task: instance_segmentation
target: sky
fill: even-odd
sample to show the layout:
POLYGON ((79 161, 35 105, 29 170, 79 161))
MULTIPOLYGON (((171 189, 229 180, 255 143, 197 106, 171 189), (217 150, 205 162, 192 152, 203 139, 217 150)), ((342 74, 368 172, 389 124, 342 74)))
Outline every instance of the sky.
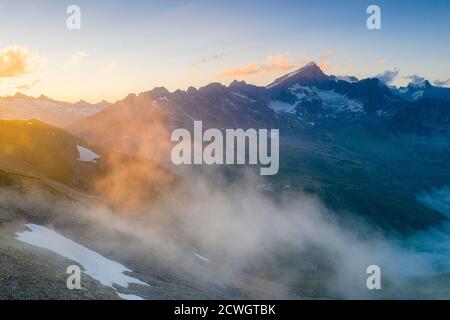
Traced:
POLYGON ((321 1, 264 1, 214 1, 162 1, 76 0, 66 1, 0 0, 0 96, 11 95, 19 91, 30 96, 44 95, 58 100, 75 101, 83 99, 94 103, 104 99, 113 102, 131 93, 139 93, 161 85, 171 90, 203 86, 211 82, 227 84, 236 79, 259 85, 267 85, 276 78, 300 67, 311 60, 317 62, 327 74, 352 75, 362 78, 378 75, 393 85, 404 85, 412 80, 424 78, 449 87, 450 69, 450 0, 368 1, 361 0, 321 1), (381 30, 369 30, 365 24, 369 14, 365 11, 370 4, 377 4, 381 10, 381 30), (65 24, 69 16, 66 12, 69 5, 78 5, 81 10, 81 30, 69 30, 65 24))

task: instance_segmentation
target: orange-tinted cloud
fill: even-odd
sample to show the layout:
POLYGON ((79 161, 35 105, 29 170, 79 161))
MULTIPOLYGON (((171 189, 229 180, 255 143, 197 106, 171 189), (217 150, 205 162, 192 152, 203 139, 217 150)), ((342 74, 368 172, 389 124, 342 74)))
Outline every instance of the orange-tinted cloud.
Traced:
POLYGON ((33 57, 31 53, 27 49, 20 47, 10 47, 0 51, 0 77, 14 77, 23 75, 30 72, 32 64, 33 57))
POLYGON ((384 58, 380 60, 377 62, 377 65, 381 66, 386 64, 388 62, 386 58, 384 58))
POLYGON ((340 64, 328 61, 325 61, 318 63, 318 65, 324 73, 330 73, 334 74, 339 73, 341 69, 341 65, 340 64))
POLYGON ((31 83, 29 84, 24 84, 16 86, 16 89, 21 90, 25 90, 25 91, 30 89, 34 86, 40 82, 40 80, 36 80, 31 83))
POLYGON ((288 71, 297 67, 304 63, 308 60, 308 57, 306 56, 301 59, 297 61, 290 59, 289 53, 282 53, 275 55, 269 55, 264 61, 259 61, 251 62, 241 67, 237 68, 232 68, 223 70, 220 74, 220 76, 225 77, 240 77, 257 74, 268 73, 274 73, 288 71))
POLYGON ((333 60, 336 55, 336 52, 332 50, 327 51, 323 52, 318 56, 318 65, 325 73, 334 74, 338 74, 341 70, 341 66, 339 63, 335 63, 333 60))

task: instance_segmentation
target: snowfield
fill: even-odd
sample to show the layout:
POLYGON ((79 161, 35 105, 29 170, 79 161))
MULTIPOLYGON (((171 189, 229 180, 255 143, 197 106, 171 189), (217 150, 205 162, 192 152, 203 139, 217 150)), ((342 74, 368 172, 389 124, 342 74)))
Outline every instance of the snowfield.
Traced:
POLYGON ((269 108, 273 109, 276 113, 280 112, 295 113, 295 110, 296 104, 291 104, 276 100, 272 100, 271 102, 270 100, 269 108))
POLYGON ((350 99, 345 96, 335 92, 334 90, 320 90, 314 87, 312 89, 319 97, 322 101, 325 107, 339 113, 341 112, 364 113, 364 108, 363 104, 355 100, 350 99))
MULTIPOLYGON (((55 253, 73 261, 81 265, 83 270, 82 271, 105 286, 110 287, 117 291, 113 284, 126 288, 131 284, 136 284, 148 286, 148 284, 135 278, 126 275, 125 272, 129 273, 134 272, 121 264, 112 260, 106 258, 98 253, 83 246, 69 239, 46 227, 34 224, 25 224, 29 231, 24 231, 16 234, 16 239, 31 245, 47 249, 55 253)), ((125 299, 138 298, 143 299, 137 296, 124 294, 116 292, 120 297, 125 299)))

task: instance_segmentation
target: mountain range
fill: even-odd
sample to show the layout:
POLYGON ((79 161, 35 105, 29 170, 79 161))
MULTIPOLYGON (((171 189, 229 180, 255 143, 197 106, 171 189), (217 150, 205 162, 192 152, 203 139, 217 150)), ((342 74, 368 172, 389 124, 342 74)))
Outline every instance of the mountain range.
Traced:
MULTIPOLYGON (((376 78, 358 79, 352 76, 344 77, 325 74, 313 61, 301 68, 277 79, 265 87, 249 84, 243 81, 233 81, 228 87, 218 83, 212 83, 198 89, 191 87, 185 91, 179 90, 170 92, 162 86, 139 94, 131 94, 114 104, 104 101, 94 104, 81 100, 76 103, 61 102, 42 96, 35 98, 21 94, 0 98, 0 120, 23 120, 36 119, 63 128, 81 136, 97 139, 89 130, 94 127, 98 135, 102 135, 100 128, 111 125, 112 117, 116 126, 128 109, 133 111, 121 122, 150 122, 155 113, 165 117, 169 127, 189 126, 193 119, 202 120, 208 127, 229 128, 269 128, 276 127, 286 131, 310 128, 332 119, 350 121, 381 121, 389 127, 395 129, 390 121, 395 121, 401 130, 422 131, 439 128, 448 124, 448 114, 447 107, 450 102, 450 88, 432 86, 429 81, 416 82, 400 88, 388 86, 376 78), (424 113, 422 99, 428 99, 425 104, 431 107, 424 113), (430 113, 434 113, 434 120, 430 122, 430 113)), ((115 133, 124 136, 127 132, 117 129, 115 133)))
POLYGON ((360 79, 325 74, 315 63, 311 63, 264 86, 258 86, 235 80, 227 86, 217 83, 172 92, 161 87, 137 94, 131 94, 115 103, 59 102, 46 97, 32 98, 20 94, 0 99, 0 265, 0 298, 52 299, 133 298, 166 299, 227 298, 340 298, 360 292, 375 298, 448 297, 449 271, 409 277, 406 285, 396 283, 398 274, 383 263, 389 262, 403 273, 416 267, 407 263, 425 257, 447 261, 447 231, 448 187, 450 179, 450 111, 449 88, 436 87, 425 81, 402 88, 391 87, 376 78, 360 79), (170 164, 170 130, 180 127, 191 129, 194 120, 203 120, 203 127, 228 128, 280 128, 280 169, 278 175, 246 179, 253 166, 239 166, 179 168, 170 164), (152 285, 104 285, 83 265, 83 290, 67 290, 65 277, 68 264, 78 263, 80 246, 91 250, 87 257, 115 259, 93 270, 125 270, 128 275, 152 285), (383 290, 368 292, 366 285, 366 267, 370 262, 383 266, 383 290), (22 240, 36 233, 51 237, 39 248, 22 240), (394 239, 404 250, 394 251, 378 238, 394 239), (345 293, 338 290, 334 278, 340 278, 345 274, 345 293), (420 244, 415 252, 408 239, 418 235, 420 244), (404 261, 406 252, 417 259, 404 261), (309 215, 320 220, 303 220, 309 215), (432 238, 420 237, 428 232, 432 238))
POLYGON ((107 101, 103 101, 96 104, 91 104, 83 100, 73 103, 64 102, 51 99, 43 95, 37 98, 30 97, 20 93, 18 93, 13 96, 0 97, 0 119, 5 120, 25 120, 36 119, 55 126, 63 127, 67 125, 83 118, 94 114, 111 104, 107 101))
POLYGON ((130 111, 123 122, 149 122, 155 113, 164 114, 169 128, 180 127, 190 127, 193 120, 202 120, 207 127, 226 128, 278 128, 286 132, 312 128, 331 121, 340 122, 368 122, 372 124, 382 125, 389 129, 416 132, 434 131, 449 125, 450 105, 450 88, 433 87, 428 81, 424 85, 423 96, 419 96, 413 85, 409 85, 407 93, 404 88, 393 89, 376 78, 359 80, 354 77, 339 77, 326 75, 313 61, 298 70, 277 79, 266 87, 252 85, 242 81, 233 81, 228 87, 216 82, 197 89, 191 87, 185 91, 178 90, 173 92, 161 87, 136 95, 132 94, 98 113, 75 122, 68 127, 69 131, 100 144, 109 137, 115 136, 117 140, 127 134, 125 129, 109 133, 107 127, 111 127, 112 121, 117 126, 126 111, 130 111), (430 108, 424 112, 422 99, 429 99, 424 103, 430 108))
MULTIPOLYGON (((40 119, 64 128, 74 141, 79 138, 97 154, 96 148, 121 153, 124 157, 150 159, 170 169, 170 131, 179 127, 192 128, 193 120, 202 120, 204 127, 224 128, 280 128, 280 173, 267 181, 267 189, 276 192, 286 188, 314 194, 336 212, 355 214, 386 230, 407 232, 428 227, 445 219, 442 214, 426 207, 415 198, 421 192, 446 185, 450 178, 450 154, 449 145, 450 111, 449 88, 434 87, 428 82, 403 88, 390 87, 377 78, 359 79, 351 76, 343 77, 326 74, 312 61, 299 69, 277 79, 266 86, 257 86, 241 81, 233 81, 227 86, 215 82, 197 89, 192 87, 172 92, 162 87, 138 94, 132 94, 113 104, 103 103, 99 105, 57 103, 44 97, 35 99, 18 95, 0 101, 13 101, 16 110, 31 108, 37 104, 40 119)), ((34 113, 18 114, 19 119, 34 117, 34 113)), ((77 153, 73 142, 70 153, 77 153)), ((86 181, 75 184, 86 186, 86 181)), ((74 177, 83 175, 75 172, 74 177)))
POLYGON ((450 139, 450 102, 446 97, 450 89, 432 87, 419 99, 410 99, 376 78, 358 80, 354 77, 340 77, 326 74, 312 61, 297 70, 277 79, 267 86, 257 86, 241 81, 233 81, 227 86, 215 82, 197 89, 190 86, 186 91, 178 90, 171 92, 161 87, 137 95, 133 94, 93 115, 80 120, 67 127, 69 132, 99 146, 120 152, 154 158, 156 153, 160 162, 170 165, 167 151, 161 141, 167 141, 170 130, 179 127, 192 128, 193 120, 203 120, 203 127, 226 128, 280 128, 280 174, 269 182, 270 190, 283 190, 286 185, 292 190, 307 191, 319 196, 329 207, 341 212, 351 212, 383 228, 406 232, 423 228, 442 221, 445 217, 417 202, 416 195, 424 190, 444 185, 449 181, 450 139), (141 144, 156 146, 149 153, 141 144), (440 92, 439 98, 428 92, 440 92))

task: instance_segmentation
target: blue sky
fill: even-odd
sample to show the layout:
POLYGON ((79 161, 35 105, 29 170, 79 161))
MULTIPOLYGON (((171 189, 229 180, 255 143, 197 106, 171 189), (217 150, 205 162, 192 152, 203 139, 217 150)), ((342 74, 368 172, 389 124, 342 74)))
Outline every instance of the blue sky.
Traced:
POLYGON ((91 101, 120 99, 128 93, 148 90, 156 86, 165 86, 172 90, 204 85, 213 81, 228 83, 235 78, 262 85, 310 60, 320 63, 327 73, 356 75, 360 77, 374 76, 388 70, 398 69, 399 73, 393 84, 399 85, 409 81, 404 77, 415 74, 434 80, 450 79, 450 0, 419 1, 173 1, 30 1, 14 1, 0 0, 0 51, 16 46, 26 51, 32 61, 26 73, 10 77, 0 77, 0 95, 12 94, 20 88, 25 94, 36 95, 45 94, 52 97, 69 100, 87 99, 91 101), (378 4, 381 9, 382 29, 370 31, 366 27, 366 9, 369 4, 378 4), (66 7, 75 3, 81 7, 81 30, 69 31, 66 27, 66 7))

